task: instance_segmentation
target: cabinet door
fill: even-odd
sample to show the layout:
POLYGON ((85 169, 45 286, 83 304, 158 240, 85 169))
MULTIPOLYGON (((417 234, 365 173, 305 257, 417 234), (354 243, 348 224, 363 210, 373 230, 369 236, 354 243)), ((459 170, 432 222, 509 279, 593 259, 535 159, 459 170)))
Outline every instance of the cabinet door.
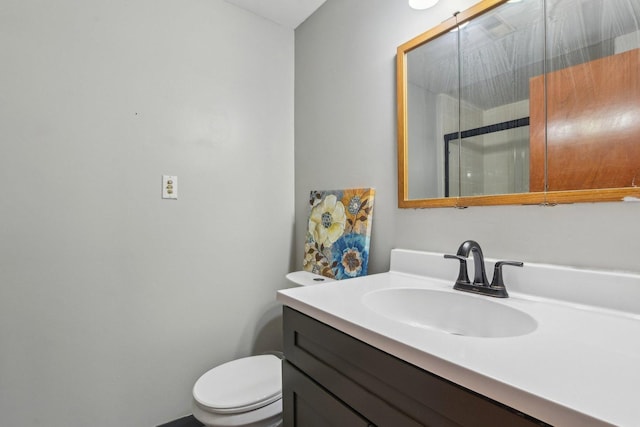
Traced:
POLYGON ((332 427, 348 426, 353 427, 373 427, 368 421, 318 385, 286 361, 283 361, 283 419, 284 427, 332 427))

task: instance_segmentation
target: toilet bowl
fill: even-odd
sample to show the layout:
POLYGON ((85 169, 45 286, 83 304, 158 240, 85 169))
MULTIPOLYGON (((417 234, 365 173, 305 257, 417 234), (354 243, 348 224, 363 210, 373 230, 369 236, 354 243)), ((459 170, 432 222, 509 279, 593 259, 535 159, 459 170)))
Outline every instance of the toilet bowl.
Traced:
POLYGON ((207 427, 274 427, 282 425, 282 398, 281 361, 277 356, 269 354, 237 359, 218 366, 208 371, 199 378, 193 388, 193 416, 207 427))
MULTIPOLYGON (((211 369, 199 378, 193 388, 193 401, 192 408, 194 417, 206 426, 211 427, 277 427, 282 425, 282 376, 281 359, 273 354, 246 357, 231 361, 211 369)), ((291 272, 286 276, 289 281, 298 286, 308 286, 335 280, 305 271, 291 272)))

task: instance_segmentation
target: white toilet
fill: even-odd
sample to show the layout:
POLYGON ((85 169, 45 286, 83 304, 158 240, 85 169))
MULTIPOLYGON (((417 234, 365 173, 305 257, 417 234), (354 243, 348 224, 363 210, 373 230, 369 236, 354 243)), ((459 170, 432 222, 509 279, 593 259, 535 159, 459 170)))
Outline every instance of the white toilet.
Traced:
POLYGON ((199 378, 193 388, 193 414, 195 418, 206 426, 213 427, 239 426, 248 427, 273 427, 280 426, 282 422, 282 404, 281 359, 271 353, 266 355, 252 356, 231 361, 211 369, 199 378))
MULTIPOLYGON (((206 426, 211 427, 277 427, 282 425, 282 360, 273 353, 242 358, 225 363, 210 370, 201 376, 193 386, 193 403, 192 408, 194 417, 206 426)), ((334 280, 306 272, 295 272, 287 275, 287 279, 301 286, 311 285, 334 280)))

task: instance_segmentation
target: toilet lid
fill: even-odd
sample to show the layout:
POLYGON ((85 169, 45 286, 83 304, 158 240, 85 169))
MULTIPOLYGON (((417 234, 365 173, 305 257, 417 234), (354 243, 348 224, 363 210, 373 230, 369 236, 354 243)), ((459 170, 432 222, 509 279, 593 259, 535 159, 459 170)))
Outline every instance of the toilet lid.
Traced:
POLYGON ((282 394, 281 360, 273 355, 261 355, 243 358, 231 361, 216 367, 210 370, 200 377, 194 386, 193 393, 195 400, 201 405, 216 413, 229 414, 244 412, 265 406, 281 398, 282 394))

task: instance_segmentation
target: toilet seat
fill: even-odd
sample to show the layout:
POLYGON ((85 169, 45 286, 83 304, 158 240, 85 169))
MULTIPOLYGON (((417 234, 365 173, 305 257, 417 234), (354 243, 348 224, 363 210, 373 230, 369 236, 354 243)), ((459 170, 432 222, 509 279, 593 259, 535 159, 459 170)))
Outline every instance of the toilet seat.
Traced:
POLYGON ((269 355, 251 356, 231 361, 213 368, 200 377, 194 386, 193 391, 194 398, 199 405, 208 411, 219 414, 236 414, 246 412, 266 406, 280 399, 282 395, 281 361, 277 356, 269 355))

